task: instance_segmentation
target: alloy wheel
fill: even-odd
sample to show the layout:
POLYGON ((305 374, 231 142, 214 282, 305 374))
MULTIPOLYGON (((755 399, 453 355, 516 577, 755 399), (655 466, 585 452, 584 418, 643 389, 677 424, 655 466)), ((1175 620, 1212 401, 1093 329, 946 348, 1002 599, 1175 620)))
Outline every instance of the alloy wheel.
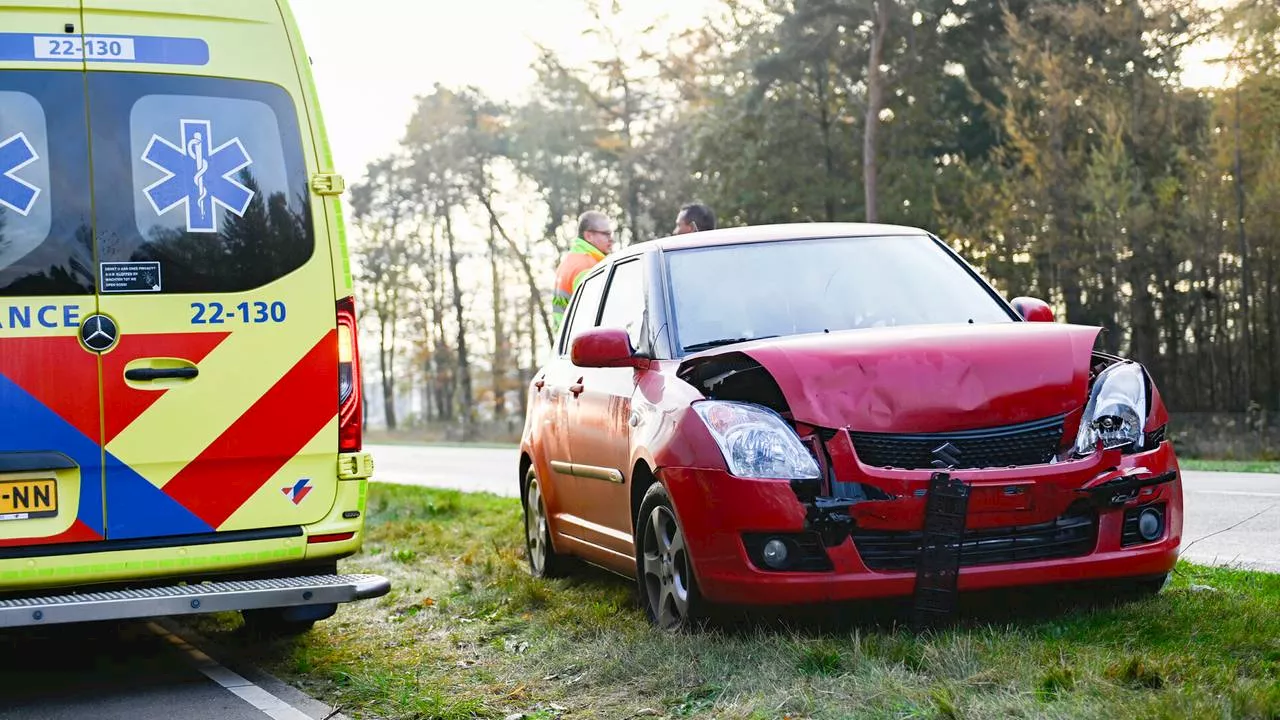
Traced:
POLYGON ((543 509, 539 483, 533 479, 528 486, 526 502, 526 527, 527 547, 532 567, 535 575, 540 575, 544 573, 547 560, 546 538, 547 534, 547 522, 543 509))
POLYGON ((691 576, 684 538, 673 514, 668 507, 660 506, 653 509, 646 522, 643 545, 643 575, 647 598, 657 625, 667 631, 684 627, 689 617, 689 581, 691 576))

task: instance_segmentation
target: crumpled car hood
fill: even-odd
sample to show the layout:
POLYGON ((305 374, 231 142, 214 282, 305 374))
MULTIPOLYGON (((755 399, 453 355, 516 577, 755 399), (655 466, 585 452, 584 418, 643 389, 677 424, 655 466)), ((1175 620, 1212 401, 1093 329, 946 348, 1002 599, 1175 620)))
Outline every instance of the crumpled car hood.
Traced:
POLYGON ((716 362, 718 355, 747 356, 762 366, 776 381, 795 420, 819 426, 871 432, 924 433, 962 430, 1021 423, 1067 413, 1083 406, 1087 399, 1091 355, 1100 328, 1052 323, 1013 323, 1004 324, 915 326, 903 328, 867 329, 754 341, 688 357, 681 366, 716 362))

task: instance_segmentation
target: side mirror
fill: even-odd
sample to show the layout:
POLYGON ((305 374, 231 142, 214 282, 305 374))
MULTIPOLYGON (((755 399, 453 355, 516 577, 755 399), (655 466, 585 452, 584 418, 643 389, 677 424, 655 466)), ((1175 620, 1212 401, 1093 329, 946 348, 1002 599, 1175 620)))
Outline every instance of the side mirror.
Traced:
POLYGON ((576 366, 590 368, 634 367, 640 362, 633 352, 628 333, 623 329, 603 327, 590 329, 575 337, 571 344, 570 354, 572 363, 576 366))
POLYGON ((1024 320, 1030 322, 1055 322, 1054 313, 1047 303, 1037 298, 1021 296, 1013 299, 1011 304, 1024 320))

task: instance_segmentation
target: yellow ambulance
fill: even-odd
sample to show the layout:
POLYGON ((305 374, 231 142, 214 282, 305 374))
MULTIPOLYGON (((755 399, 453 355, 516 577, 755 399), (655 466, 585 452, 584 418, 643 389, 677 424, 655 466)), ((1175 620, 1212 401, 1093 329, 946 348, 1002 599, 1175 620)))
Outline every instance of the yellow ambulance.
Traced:
POLYGON ((337 575, 337 561, 361 548, 371 458, 361 448, 362 410, 356 319, 339 196, 345 186, 333 167, 307 56, 286 0, 0 0, 0 627, 238 610, 250 621, 277 630, 306 629, 344 603, 386 594, 389 581, 376 575, 337 575))

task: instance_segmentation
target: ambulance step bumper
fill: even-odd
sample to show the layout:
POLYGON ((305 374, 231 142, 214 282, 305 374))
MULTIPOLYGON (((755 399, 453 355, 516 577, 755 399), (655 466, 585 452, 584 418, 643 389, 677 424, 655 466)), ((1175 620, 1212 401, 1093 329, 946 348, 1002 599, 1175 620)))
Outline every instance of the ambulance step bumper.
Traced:
POLYGON ((195 584, 0 600, 0 628, 128 619, 255 609, 352 602, 383 596, 390 591, 390 581, 380 575, 321 575, 195 584))

